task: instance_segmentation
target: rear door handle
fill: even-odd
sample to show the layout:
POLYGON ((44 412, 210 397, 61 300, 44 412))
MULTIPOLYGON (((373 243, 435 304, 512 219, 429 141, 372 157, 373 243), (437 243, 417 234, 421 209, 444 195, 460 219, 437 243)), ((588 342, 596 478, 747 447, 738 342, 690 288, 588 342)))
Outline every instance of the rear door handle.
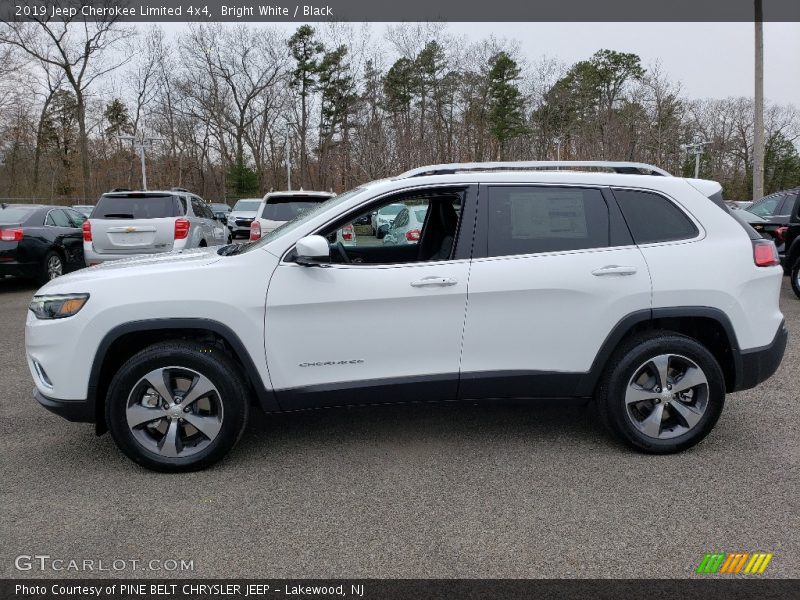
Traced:
POLYGON ((594 276, 598 276, 617 275, 621 276, 632 275, 637 272, 637 268, 633 266, 608 265, 591 271, 594 276))
POLYGON ((438 277, 435 276, 431 277, 427 277, 419 280, 413 281, 409 284, 413 287, 440 286, 451 286, 457 283, 457 279, 446 277, 438 277))

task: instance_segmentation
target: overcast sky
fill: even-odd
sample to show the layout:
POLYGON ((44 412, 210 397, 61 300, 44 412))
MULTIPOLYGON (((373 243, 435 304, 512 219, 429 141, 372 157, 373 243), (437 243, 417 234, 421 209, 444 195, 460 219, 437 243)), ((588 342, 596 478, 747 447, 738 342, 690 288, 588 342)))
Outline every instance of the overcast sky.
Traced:
MULTIPOLYGON (((752 96, 754 83, 753 66, 754 25, 750 23, 449 23, 447 29, 453 36, 465 35, 474 41, 490 36, 518 40, 527 59, 533 62, 543 55, 568 63, 585 59, 601 48, 637 53, 645 65, 659 61, 671 80, 681 82, 684 94, 691 98, 722 98, 730 96, 752 96)), ((764 27, 765 49, 765 97, 772 102, 800 106, 800 23, 766 23, 764 27)), ((160 23, 170 34, 185 30, 185 24, 160 23)), ((375 23, 372 28, 376 36, 382 35, 387 25, 375 23)), ((299 25, 283 23, 280 27, 293 30, 299 25)))

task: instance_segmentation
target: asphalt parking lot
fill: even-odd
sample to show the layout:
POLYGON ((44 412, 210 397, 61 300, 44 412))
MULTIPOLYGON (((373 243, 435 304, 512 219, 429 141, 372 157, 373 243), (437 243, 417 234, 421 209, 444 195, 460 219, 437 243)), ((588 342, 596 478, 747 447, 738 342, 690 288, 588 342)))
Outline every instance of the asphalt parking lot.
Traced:
MULTIPOLYGON (((41 554, 63 559, 142 560, 191 559, 195 569, 182 577, 451 577, 480 578, 621 577, 691 578, 705 552, 763 551, 775 554, 764 576, 797 577, 800 573, 800 375, 800 303, 784 280, 781 303, 791 333, 781 370, 758 389, 731 396, 716 428, 703 444, 681 455, 659 457, 639 455, 619 446, 597 428, 585 406, 555 402, 406 406, 321 410, 269 417, 255 413, 241 442, 224 462, 209 470, 186 475, 162 475, 139 468, 118 452, 109 436, 96 437, 91 426, 69 423, 41 408, 30 395, 33 385, 24 358, 24 311, 36 287, 21 280, 0 279, 0 353, 1 561, 3 577, 86 576, 93 573, 16 571, 15 556, 41 554)), ((119 576, 164 576, 164 571, 121 571, 119 576)))

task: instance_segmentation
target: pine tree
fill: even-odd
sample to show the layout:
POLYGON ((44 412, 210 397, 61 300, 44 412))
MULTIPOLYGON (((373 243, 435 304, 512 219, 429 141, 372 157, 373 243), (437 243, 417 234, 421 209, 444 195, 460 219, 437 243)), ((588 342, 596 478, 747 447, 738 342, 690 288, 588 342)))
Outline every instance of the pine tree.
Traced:
POLYGON ((507 141, 527 133, 524 116, 524 99, 516 83, 520 78, 520 69, 515 61, 505 52, 500 52, 490 60, 489 83, 489 94, 490 112, 489 119, 491 132, 498 141, 498 155, 500 160, 505 160, 507 141))

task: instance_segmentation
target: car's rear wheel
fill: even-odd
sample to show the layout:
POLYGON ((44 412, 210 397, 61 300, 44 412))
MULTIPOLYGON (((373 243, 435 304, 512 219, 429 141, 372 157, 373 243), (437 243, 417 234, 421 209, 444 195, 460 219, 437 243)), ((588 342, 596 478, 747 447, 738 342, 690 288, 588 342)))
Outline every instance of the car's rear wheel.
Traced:
POLYGON ((797 297, 800 298, 800 256, 795 261, 791 269, 790 275, 791 285, 794 292, 797 297))
POLYGON ((247 391, 241 383, 243 378, 237 364, 221 350, 195 342, 175 341, 156 344, 136 354, 122 366, 112 380, 106 403, 106 417, 112 436, 119 447, 129 458, 148 468, 160 471, 188 471, 202 469, 218 461, 235 445, 244 429, 248 414, 247 391))
POLYGON ((64 274, 64 262, 59 253, 55 251, 50 251, 45 256, 41 269, 39 278, 39 282, 43 284, 64 274))
POLYGON ((663 454, 682 451, 700 442, 711 430, 720 416, 724 404, 725 392, 724 378, 719 364, 711 353, 697 341, 685 336, 669 333, 652 333, 633 337, 617 350, 610 361, 595 398, 602 420, 616 436, 629 445, 644 452, 663 454))

